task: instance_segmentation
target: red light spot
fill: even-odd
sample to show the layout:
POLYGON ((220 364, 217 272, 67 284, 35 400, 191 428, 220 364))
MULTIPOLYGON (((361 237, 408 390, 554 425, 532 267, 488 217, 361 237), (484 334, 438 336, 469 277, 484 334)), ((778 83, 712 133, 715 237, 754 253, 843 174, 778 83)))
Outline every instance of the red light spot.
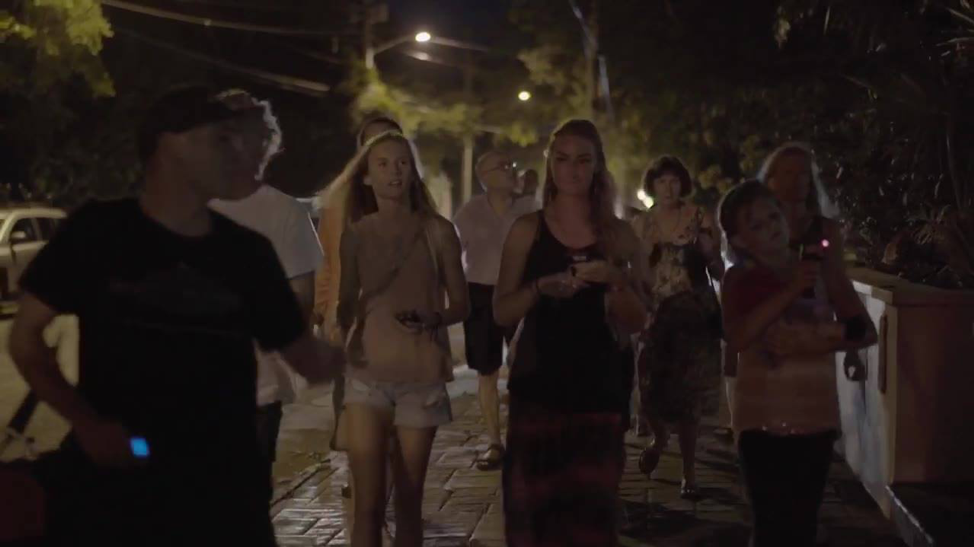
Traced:
POLYGON ((822 249, 827 248, 830 246, 830 242, 826 239, 823 239, 821 242, 822 249))

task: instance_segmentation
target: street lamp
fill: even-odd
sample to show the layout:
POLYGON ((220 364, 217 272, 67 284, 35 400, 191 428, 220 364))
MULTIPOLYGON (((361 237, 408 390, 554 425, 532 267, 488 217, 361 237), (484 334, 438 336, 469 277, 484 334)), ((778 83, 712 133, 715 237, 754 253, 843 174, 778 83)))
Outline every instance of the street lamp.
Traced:
POLYGON ((414 41, 420 43, 425 43, 430 42, 433 38, 430 32, 422 31, 412 35, 405 35, 375 47, 367 46, 366 51, 366 60, 365 58, 366 67, 370 69, 375 68, 375 56, 383 52, 410 41, 414 41))
POLYGON ((525 102, 529 101, 532 97, 531 93, 529 91, 523 90, 519 92, 517 97, 520 101, 525 102))
POLYGON ((648 209, 652 207, 654 203, 653 198, 643 189, 639 189, 637 192, 637 199, 648 209))

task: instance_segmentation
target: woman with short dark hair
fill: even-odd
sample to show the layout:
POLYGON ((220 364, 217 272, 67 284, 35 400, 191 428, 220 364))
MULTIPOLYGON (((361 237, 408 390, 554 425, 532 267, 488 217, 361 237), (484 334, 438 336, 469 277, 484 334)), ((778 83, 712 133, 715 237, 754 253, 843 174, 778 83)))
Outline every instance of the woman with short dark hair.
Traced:
POLYGON ((712 214, 685 199, 692 191, 693 186, 687 167, 675 156, 661 156, 649 166, 643 179, 645 191, 656 201, 650 210, 633 220, 633 229, 642 241, 644 253, 649 257, 642 291, 650 296, 651 326, 645 330, 638 362, 641 410, 652 429, 654 437, 651 447, 645 450, 640 461, 641 468, 647 475, 652 473, 668 440, 667 422, 678 424, 683 465, 682 497, 696 497, 695 452, 700 416, 716 414, 719 404, 720 370, 720 308, 708 275, 719 278, 723 272, 712 214))

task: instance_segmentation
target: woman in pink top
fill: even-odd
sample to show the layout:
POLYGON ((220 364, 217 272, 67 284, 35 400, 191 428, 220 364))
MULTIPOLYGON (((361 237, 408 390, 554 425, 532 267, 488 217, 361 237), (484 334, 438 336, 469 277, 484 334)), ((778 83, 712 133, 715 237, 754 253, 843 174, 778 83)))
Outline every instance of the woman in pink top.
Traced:
POLYGON ((734 188, 723 198, 719 210, 719 222, 727 242, 733 265, 724 278, 722 299, 727 351, 739 353, 732 422, 738 442, 740 460, 753 515, 752 546, 811 546, 815 544, 817 516, 831 459, 832 446, 840 427, 834 357, 836 351, 853 350, 876 343, 876 331, 868 318, 858 315, 842 322, 835 321, 831 302, 833 298, 822 279, 821 256, 827 243, 802 247, 800 253, 789 249, 789 231, 784 212, 774 194, 758 181, 748 181, 734 188))
POLYGON ((390 432, 396 433, 398 454, 392 461, 395 490, 396 546, 422 546, 422 502, 424 481, 436 429, 452 419, 445 383, 453 378, 446 327, 464 320, 469 310, 467 287, 462 268, 460 246, 453 224, 437 214, 418 172, 410 142, 399 132, 386 132, 368 141, 345 171, 351 186, 342 211, 348 226, 342 233, 340 247, 341 266, 337 321, 345 336, 348 361, 345 403, 349 429, 348 453, 354 481, 354 524, 351 543, 353 547, 380 546, 385 510, 385 464, 390 432))

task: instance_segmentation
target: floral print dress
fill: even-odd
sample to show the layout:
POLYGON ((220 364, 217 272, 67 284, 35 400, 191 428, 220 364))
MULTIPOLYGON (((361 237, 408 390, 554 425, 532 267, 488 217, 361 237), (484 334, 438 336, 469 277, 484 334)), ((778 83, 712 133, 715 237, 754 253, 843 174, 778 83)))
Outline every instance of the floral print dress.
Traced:
POLYGON ((701 233, 707 230, 703 225, 703 211, 694 205, 683 204, 680 215, 691 215, 691 221, 680 227, 682 220, 678 220, 675 228, 678 232, 663 240, 664 232, 654 208, 633 220, 634 230, 641 240, 649 263, 643 280, 645 293, 650 295, 650 310, 654 317, 652 325, 642 336, 643 341, 637 365, 641 403, 644 410, 651 407, 664 421, 675 422, 716 414, 719 406, 721 339, 720 308, 706 269, 708 260, 699 249, 698 240, 701 233))

